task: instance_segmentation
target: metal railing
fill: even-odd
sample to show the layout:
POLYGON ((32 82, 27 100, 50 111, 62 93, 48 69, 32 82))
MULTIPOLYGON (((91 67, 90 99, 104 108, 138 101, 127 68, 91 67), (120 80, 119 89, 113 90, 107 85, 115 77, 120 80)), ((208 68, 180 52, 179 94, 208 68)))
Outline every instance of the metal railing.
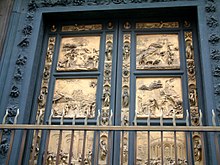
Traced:
POLYGON ((114 153, 111 140, 108 139, 105 150, 103 150, 100 141, 100 132, 107 132, 109 139, 113 138, 114 133, 119 132, 121 139, 119 143, 120 145, 120 149, 119 153, 120 160, 117 164, 128 164, 129 158, 124 162, 126 156, 125 152, 131 152, 123 147, 125 134, 126 133, 133 137, 133 142, 132 144, 134 149, 130 155, 133 155, 133 162, 129 164, 146 164, 150 165, 169 164, 205 164, 206 153, 204 151, 208 149, 205 143, 205 137, 212 132, 215 145, 215 149, 216 159, 216 163, 220 165, 220 148, 219 141, 220 127, 216 126, 214 110, 212 111, 213 115, 212 126, 202 126, 202 115, 200 110, 200 126, 189 126, 188 117, 186 119, 186 126, 177 126, 174 116, 172 126, 165 126, 163 123, 163 118, 161 117, 159 126, 151 126, 150 117, 148 118, 146 126, 138 126, 137 121, 135 116, 132 127, 123 125, 119 126, 114 126, 110 125, 104 126, 99 125, 99 115, 97 119, 97 125, 87 125, 87 117, 84 121, 85 125, 75 125, 75 119, 73 119, 72 125, 63 125, 63 119, 61 116, 60 125, 51 125, 51 118, 49 118, 49 125, 40 125, 38 121, 36 125, 28 124, 18 124, 16 123, 19 112, 19 110, 14 119, 14 124, 5 124, 7 116, 7 111, 0 128, 0 154, 4 155, 5 151, 5 157, 4 164, 10 164, 11 159, 13 159, 11 155, 13 146, 14 144, 16 131, 22 131, 22 139, 18 146, 19 154, 17 165, 24 164, 24 154, 30 153, 28 164, 100 164, 100 153, 105 151, 105 160, 103 164, 113 164, 112 160, 114 153), (138 148, 138 139, 139 133, 142 133, 145 132, 147 144, 146 160, 142 163, 138 162, 139 153, 138 148), (178 144, 178 133, 184 133, 186 138, 186 153, 185 160, 179 158, 178 144), (82 137, 80 155, 76 162, 73 161, 74 141, 76 141, 75 133, 81 131, 83 136, 82 137), (172 134, 173 138, 173 147, 174 149, 172 157, 167 157, 165 148, 166 138, 166 133, 172 134), (155 151, 151 149, 151 145, 152 136, 156 131, 160 136, 158 141, 161 147, 156 151, 160 158, 154 158, 155 151), (49 147, 51 139, 51 133, 54 131, 58 131, 59 136, 56 145, 56 152, 52 154, 49 151, 49 147), (70 134, 69 153, 62 153, 62 139, 65 131, 68 131, 70 134), (88 131, 94 134, 92 151, 88 154, 86 152, 88 131), (26 141, 30 134, 32 134, 32 146, 30 151, 25 150, 26 145, 26 141), (42 132, 46 132, 46 140, 40 145, 38 141, 39 135, 42 137, 42 132), (200 140, 195 142, 193 138, 194 133, 199 134, 200 140), (6 130, 10 132, 10 134, 5 134, 6 130), (45 152, 40 155, 40 150, 45 152), (167 163, 168 159, 170 163, 167 163))

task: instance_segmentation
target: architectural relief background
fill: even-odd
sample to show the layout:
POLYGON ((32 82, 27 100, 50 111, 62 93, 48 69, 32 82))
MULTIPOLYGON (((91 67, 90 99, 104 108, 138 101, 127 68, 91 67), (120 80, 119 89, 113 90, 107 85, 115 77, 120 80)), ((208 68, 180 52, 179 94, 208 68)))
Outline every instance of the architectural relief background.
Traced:
MULTIPOLYGON (((146 138, 147 136, 148 138, 148 133, 146 132, 138 132, 137 135, 137 164, 139 165, 148 164, 148 147, 149 147, 150 155, 150 162, 149 164, 158 165, 156 164, 161 164, 161 133, 159 132, 151 132, 150 135, 150 144, 146 138)), ((167 165, 171 165, 174 163, 175 159, 175 152, 177 152, 178 161, 177 165, 185 165, 187 164, 186 155, 186 147, 185 134, 180 132, 176 134, 176 145, 177 147, 175 151, 174 138, 174 133, 170 132, 165 132, 163 135, 163 142, 164 160, 164 164, 167 165)))

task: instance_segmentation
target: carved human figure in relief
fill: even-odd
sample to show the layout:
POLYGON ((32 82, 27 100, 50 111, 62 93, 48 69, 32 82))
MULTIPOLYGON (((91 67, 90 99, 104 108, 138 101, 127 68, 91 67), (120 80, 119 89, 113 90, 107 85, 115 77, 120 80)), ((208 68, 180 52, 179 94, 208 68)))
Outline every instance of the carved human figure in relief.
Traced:
POLYGON ((130 53, 130 51, 129 42, 126 42, 123 49, 123 60, 125 60, 129 57, 130 53))
POLYGON ((186 42, 186 51, 187 59, 193 59, 194 57, 193 58, 193 53, 192 49, 193 51, 192 43, 193 42, 190 41, 186 42))
POLYGON ((100 150, 101 160, 105 160, 105 159, 107 155, 108 150, 107 149, 107 142, 106 144, 105 140, 102 139, 100 142, 100 150))
POLYGON ((123 107, 128 107, 129 103, 129 95, 128 90, 126 87, 123 91, 122 101, 123 107))
POLYGON ((108 41, 107 44, 106 52, 105 53, 107 62, 108 61, 110 61, 112 57, 112 46, 113 46, 111 41, 108 41))
POLYGON ((102 98, 103 101, 103 105, 106 107, 110 105, 110 98, 111 94, 110 93, 110 89, 109 88, 105 88, 102 98))
POLYGON ((199 138, 195 138, 193 142, 194 142, 193 149, 194 147, 194 154, 196 161, 200 161, 201 159, 202 154, 201 156, 202 153, 200 152, 202 151, 202 147, 201 142, 199 138))

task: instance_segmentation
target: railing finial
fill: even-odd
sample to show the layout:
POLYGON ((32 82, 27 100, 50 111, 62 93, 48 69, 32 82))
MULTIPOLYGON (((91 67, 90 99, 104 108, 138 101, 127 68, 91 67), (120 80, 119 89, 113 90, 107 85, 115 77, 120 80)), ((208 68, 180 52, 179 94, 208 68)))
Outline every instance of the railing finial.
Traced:
POLYGON ((124 126, 124 114, 122 114, 121 119, 121 126, 124 126))
POLYGON ((113 112, 111 108, 109 120, 109 124, 111 127, 112 123, 113 112))
POLYGON ((100 109, 98 109, 98 113, 96 122, 98 127, 100 124, 100 109))
POLYGON ((88 121, 88 115, 86 115, 84 121, 84 125, 87 125, 88 121))
POLYGON ((17 111, 16 115, 14 119, 14 123, 12 124, 17 124, 17 119, 19 115, 19 109, 17 109, 17 111))
POLYGON ((51 125, 51 123, 53 115, 53 109, 51 109, 51 113, 48 120, 48 124, 51 125))
POLYGON ((199 123, 201 127, 203 125, 202 120, 203 115, 201 109, 199 109, 199 123))
POLYGON ((186 125, 189 126, 189 110, 187 108, 186 113, 186 125))
POLYGON ((62 115, 60 121, 60 125, 63 125, 64 117, 65 113, 65 109, 63 109, 62 115))
POLYGON ((214 109, 212 109, 212 122, 213 126, 216 126, 216 115, 214 109))
POLYGON ((160 122, 160 126, 163 126, 163 110, 161 109, 160 122))
POLYGON ((137 127, 137 114, 135 109, 135 114, 133 122, 135 127, 136 125, 137 127))
POLYGON ((74 114, 73 117, 72 121, 72 125, 75 125, 76 114, 74 114))
POLYGON ((149 110, 148 114, 147 123, 148 126, 150 126, 150 122, 151 114, 149 110))
POLYGON ((174 109, 173 114, 173 126, 176 126, 176 113, 174 109))
POLYGON ((39 115, 37 119, 37 123, 39 126, 41 119, 42 114, 43 116, 43 109, 40 109, 40 111, 39 115))
POLYGON ((6 112, 3 118, 2 124, 5 124, 6 123, 6 119, 8 115, 8 109, 6 109, 6 112))

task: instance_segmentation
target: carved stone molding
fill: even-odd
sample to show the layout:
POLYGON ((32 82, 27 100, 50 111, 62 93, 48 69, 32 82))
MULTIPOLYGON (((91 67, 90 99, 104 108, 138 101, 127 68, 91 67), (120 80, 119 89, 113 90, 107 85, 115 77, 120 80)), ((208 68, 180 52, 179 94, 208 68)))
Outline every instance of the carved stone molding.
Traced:
POLYGON ((219 43, 220 39, 219 35, 217 34, 211 34, 209 38, 209 42, 214 45, 218 43, 219 43))
POLYGON ((220 84, 217 84, 215 87, 214 93, 217 95, 220 95, 220 84))
POLYGON ((210 13, 211 12, 215 12, 216 11, 216 7, 213 1, 212 2, 208 2, 206 5, 205 10, 206 8, 206 12, 210 13))
POLYGON ((15 98, 19 96, 20 92, 17 86, 14 85, 12 88, 10 95, 11 97, 15 98))
POLYGON ((220 84, 219 86, 220 78, 219 80, 220 74, 220 68, 218 64, 218 63, 220 59, 220 52, 219 48, 220 36, 218 35, 219 33, 219 21, 217 11, 216 5, 217 7, 216 0, 206 0, 206 6, 205 6, 207 18, 207 25, 209 33, 209 40, 208 40, 210 44, 209 43, 210 51, 210 56, 213 61, 212 62, 213 74, 214 90, 214 94, 218 96, 215 97, 216 108, 217 112, 217 116, 218 116, 220 120, 220 113, 218 110, 219 105, 216 105, 219 103, 220 97, 219 98, 220 92, 220 84))
POLYGON ((218 21, 216 17, 212 16, 208 18, 207 19, 207 25, 210 27, 214 28, 218 26, 218 21))
POLYGON ((216 77, 220 77, 220 66, 216 66, 213 71, 213 75, 216 77))
POLYGON ((47 7, 64 6, 80 6, 103 5, 107 5, 114 4, 119 5, 117 4, 141 3, 151 3, 162 2, 166 2, 179 1, 177 0, 52 0, 54 1, 48 0, 31 0, 30 4, 29 5, 29 9, 33 11, 37 9, 35 8, 42 7, 47 7))
POLYGON ((214 60, 220 60, 220 51, 217 49, 212 49, 211 52, 211 58, 214 60))

